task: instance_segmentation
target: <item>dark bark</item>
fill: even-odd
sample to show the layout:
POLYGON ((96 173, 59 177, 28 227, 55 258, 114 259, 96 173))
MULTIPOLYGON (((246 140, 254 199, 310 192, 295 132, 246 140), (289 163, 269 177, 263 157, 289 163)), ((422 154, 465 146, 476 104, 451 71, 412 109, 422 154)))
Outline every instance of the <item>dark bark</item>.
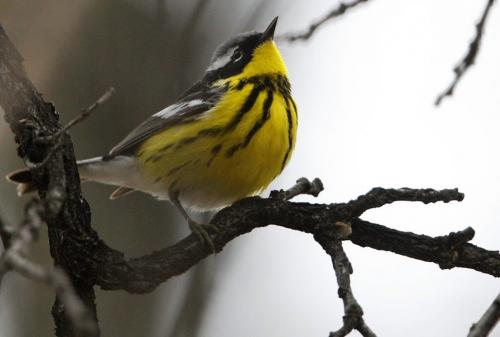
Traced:
MULTIPOLYGON (((335 229, 335 223, 339 221, 351 222, 352 226, 352 233, 348 239, 358 245, 392 252, 413 258, 438 264, 442 268, 459 267, 473 269, 500 278, 500 254, 495 251, 489 251, 466 242, 472 238, 470 229, 461 234, 453 233, 447 236, 433 238, 428 236, 399 231, 355 218, 351 220, 345 215, 351 213, 349 204, 320 204, 294 203, 277 199, 263 199, 256 197, 245 199, 217 213, 210 222, 220 228, 219 232, 208 231, 218 252, 229 242, 236 237, 257 228, 272 224, 321 236, 335 229), (465 240, 456 240, 457 237, 465 236, 465 240)), ((149 255, 128 260, 123 259, 123 254, 119 254, 105 246, 103 242, 95 242, 100 245, 98 257, 89 255, 86 258, 96 267, 96 283, 104 289, 124 289, 133 293, 149 292, 171 277, 182 273, 212 253, 195 235, 190 235, 176 244, 149 255)), ((88 255, 85 251, 80 252, 88 255)))
MULTIPOLYGON (((78 237, 80 242, 85 241, 86 233, 93 232, 90 226, 90 209, 81 194, 80 185, 72 144, 69 136, 64 133, 61 147, 42 167, 32 170, 34 182, 38 188, 41 200, 44 207, 44 220, 47 222, 51 253, 55 264, 68 273, 77 293, 96 317, 95 298, 92 279, 88 276, 92 271, 74 253, 75 247, 69 245, 65 237, 78 237)), ((60 130, 57 113, 51 103, 45 102, 27 76, 22 64, 22 58, 10 41, 0 25, 0 103, 5 113, 5 118, 14 134, 18 147, 18 153, 28 166, 42 162, 51 150, 53 144, 48 140, 60 130)), ((58 337, 73 336, 73 329, 60 303, 56 301, 53 312, 58 337)))
MULTIPOLYGON (((92 286, 97 285, 106 290, 122 289, 132 293, 149 292, 173 276, 181 274, 212 253, 211 249, 192 234, 172 246, 145 256, 126 260, 123 253, 109 247, 90 226, 90 210, 85 200, 81 195, 80 184, 70 137, 64 131, 60 147, 46 160, 61 129, 53 105, 44 101, 27 77, 22 66, 22 59, 8 39, 0 25, 0 103, 5 111, 5 117, 15 135, 19 145, 18 152, 28 166, 35 167, 32 171, 40 195, 44 218, 48 226, 51 254, 56 264, 67 272, 77 293, 96 318, 95 296, 92 286), (35 165, 44 162, 42 166, 35 165)), ((421 260, 436 263, 442 268, 464 267, 500 277, 500 254, 466 243, 474 237, 472 229, 436 238, 399 231, 358 219, 366 210, 382 206, 396 201, 445 202, 463 199, 463 195, 456 190, 406 189, 389 189, 377 188, 349 203, 326 204, 295 203, 285 200, 297 193, 317 193, 319 185, 304 188, 304 179, 298 187, 285 192, 278 192, 268 199, 255 197, 242 200, 218 212, 210 222, 220 230, 206 228, 217 251, 221 251, 226 244, 236 237, 257 228, 272 224, 312 234, 323 247, 345 238, 338 227, 352 225, 352 233, 347 239, 358 245, 391 252, 421 260)), ((75 334, 60 302, 56 301, 53 310, 57 336, 64 337, 75 334)), ((367 327, 360 323, 358 330, 368 332, 367 327)))
POLYGON ((321 245, 327 254, 331 256, 332 262, 336 277, 338 286, 338 296, 342 299, 344 307, 343 326, 335 332, 331 332, 329 337, 342 337, 347 336, 353 329, 358 330, 361 335, 365 337, 376 337, 375 333, 371 330, 365 322, 363 317, 364 311, 354 296, 351 286, 350 276, 353 272, 352 266, 342 246, 342 242, 338 240, 332 239, 325 240, 325 238, 316 237, 316 239, 321 245))

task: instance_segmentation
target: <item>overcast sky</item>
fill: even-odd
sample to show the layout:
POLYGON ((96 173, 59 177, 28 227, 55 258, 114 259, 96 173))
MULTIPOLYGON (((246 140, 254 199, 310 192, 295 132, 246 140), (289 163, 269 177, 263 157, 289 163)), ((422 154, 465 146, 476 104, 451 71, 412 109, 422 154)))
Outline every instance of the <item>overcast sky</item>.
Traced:
MULTIPOLYGON (((296 151, 285 173, 273 186, 279 188, 290 186, 300 176, 322 178, 326 188, 317 202, 340 202, 349 200, 376 186, 403 187, 459 188, 467 197, 460 203, 425 205, 413 203, 397 203, 368 213, 362 218, 401 230, 430 235, 442 235, 471 226, 476 230, 475 244, 497 251, 500 243, 500 132, 500 76, 500 7, 493 8, 477 63, 458 86, 454 97, 445 100, 439 109, 432 106, 436 96, 452 80, 452 68, 464 54, 474 33, 474 25, 483 10, 485 1, 444 0, 438 1, 418 1, 383 0, 371 2, 339 20, 325 25, 307 43, 282 44, 299 110, 300 125, 296 151)), ((267 227, 240 238, 226 248, 227 255, 235 246, 245 246, 233 260, 232 268, 216 274, 217 292, 205 323, 203 336, 326 336, 328 332, 340 327, 343 307, 336 295, 337 288, 330 260, 310 236, 275 227, 267 227)), ((456 269, 443 271, 436 265, 345 243, 346 249, 354 268, 352 279, 354 293, 364 309, 366 321, 379 336, 465 336, 473 322, 478 319, 500 290, 499 280, 470 270, 456 269)), ((281 16, 278 31, 283 32, 302 27, 331 8, 332 1, 294 1, 293 10, 281 16)), ((280 12, 266 13, 263 23, 280 12)), ((500 336, 499 326, 490 336, 500 336)), ((315 201, 306 196, 299 200, 315 201)), ((291 3, 283 1, 283 9, 291 3)))
MULTIPOLYGON (((300 197, 296 200, 325 203, 349 201, 375 187, 458 188, 465 193, 465 201, 425 205, 413 203, 397 203, 366 213, 362 218, 396 229, 435 236, 472 227, 477 231, 473 243, 488 249, 498 250, 500 246, 500 135, 500 76, 500 6, 494 7, 486 27, 486 33, 477 63, 464 77, 452 98, 445 99, 441 107, 434 108, 435 97, 452 81, 452 69, 466 51, 486 1, 447 0, 431 1, 372 0, 344 17, 324 25, 309 41, 279 44, 289 68, 293 90, 299 109, 299 133, 295 152, 288 167, 271 188, 288 188, 301 176, 322 178, 326 189, 318 198, 300 197)), ((216 288, 200 334, 204 337, 307 336, 324 336, 341 326, 343 310, 330 260, 311 236, 272 226, 268 226, 236 239, 219 255, 209 258, 206 263, 215 269, 212 282, 216 288), (230 261, 231 265, 222 267, 217 261, 230 261)), ((365 312, 365 320, 379 337, 466 336, 471 324, 478 319, 500 291, 500 280, 466 269, 440 270, 438 266, 389 253, 356 246, 346 241, 345 248, 355 270, 351 278, 354 293, 365 312)), ((258 29, 263 29, 272 18, 279 14, 278 34, 302 28, 331 9, 334 0, 281 0, 280 5, 263 12, 258 29)), ((11 305, 18 305, 17 294, 11 290, 0 313, 0 337, 9 329, 17 330, 11 305)), ((164 337, 176 307, 169 303, 158 307, 159 323, 155 337, 164 337)), ((216 0, 210 2, 208 13, 231 13, 237 22, 239 6, 216 0)), ((181 300, 184 276, 172 280, 151 295, 176 292, 181 300)), ((221 40, 241 32, 228 26, 221 40)), ((103 292, 98 292, 98 308, 102 311, 103 292)), ((48 306, 40 306, 39 310, 48 316, 48 306)), ((500 336, 499 326, 490 336, 500 336)), ((255 6, 256 1, 244 3, 250 8, 255 6)), ((48 301, 52 301, 52 293, 47 291, 48 301)), ((210 14, 202 19, 210 21, 210 14)))

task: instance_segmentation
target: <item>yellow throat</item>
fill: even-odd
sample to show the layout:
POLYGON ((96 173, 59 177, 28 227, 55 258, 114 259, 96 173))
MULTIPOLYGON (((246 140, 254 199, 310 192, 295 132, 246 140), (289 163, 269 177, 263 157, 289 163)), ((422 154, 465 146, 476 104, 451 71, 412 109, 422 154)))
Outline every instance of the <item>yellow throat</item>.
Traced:
POLYGON ((262 43, 254 49, 252 58, 240 73, 214 82, 212 87, 224 87, 226 91, 214 107, 195 123, 182 124, 167 129, 146 140, 139 150, 140 167, 151 182, 157 184, 159 190, 175 188, 179 191, 179 198, 184 206, 196 209, 216 209, 232 203, 237 200, 258 193, 268 186, 275 177, 280 174, 289 160, 295 144, 297 125, 297 110, 291 95, 286 65, 275 43, 272 39, 262 43))

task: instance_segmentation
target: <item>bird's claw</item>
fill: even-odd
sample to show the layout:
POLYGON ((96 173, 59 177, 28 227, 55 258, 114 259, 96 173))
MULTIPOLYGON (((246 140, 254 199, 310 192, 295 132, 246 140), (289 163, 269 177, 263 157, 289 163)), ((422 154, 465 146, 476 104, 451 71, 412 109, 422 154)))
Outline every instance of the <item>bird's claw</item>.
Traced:
POLYGON ((188 223, 190 228, 193 233, 197 235, 201 242, 206 243, 213 253, 217 252, 216 251, 215 246, 208 233, 205 228, 209 228, 214 231, 219 232, 219 230, 217 226, 210 224, 200 224, 193 220, 188 220, 188 223))

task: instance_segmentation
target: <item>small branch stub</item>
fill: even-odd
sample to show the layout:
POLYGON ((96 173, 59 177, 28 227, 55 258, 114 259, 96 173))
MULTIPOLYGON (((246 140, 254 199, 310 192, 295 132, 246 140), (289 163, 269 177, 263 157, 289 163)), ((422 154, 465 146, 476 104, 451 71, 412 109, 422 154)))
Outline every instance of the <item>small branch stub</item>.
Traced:
POLYGON ((286 191, 282 190, 276 191, 271 191, 270 198, 285 200, 290 200, 299 195, 311 195, 317 197, 324 189, 322 181, 318 178, 316 178, 311 182, 306 178, 302 177, 297 180, 295 185, 286 191))

